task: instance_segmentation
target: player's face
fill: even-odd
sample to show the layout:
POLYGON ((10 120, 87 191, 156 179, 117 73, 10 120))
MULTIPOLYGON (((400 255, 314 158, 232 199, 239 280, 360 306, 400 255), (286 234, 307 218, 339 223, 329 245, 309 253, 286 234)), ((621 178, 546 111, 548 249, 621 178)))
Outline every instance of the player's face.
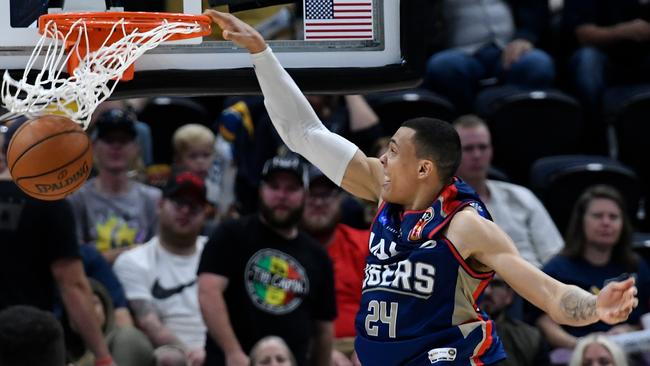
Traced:
POLYGON ((124 131, 112 131, 102 138, 95 141, 93 152, 98 164, 99 168, 110 171, 124 171, 129 169, 131 164, 134 160, 138 153, 138 146, 133 137, 124 131))
POLYGON ((318 179, 311 183, 306 196, 305 207, 302 219, 302 224, 305 230, 316 235, 329 232, 335 227, 339 220, 340 216, 340 207, 342 199, 342 194, 340 190, 331 183, 324 181, 324 179, 318 179))
POLYGON ((596 343, 592 343, 586 347, 584 351, 583 356, 582 366, 611 366, 615 365, 613 358, 611 354, 603 345, 596 343))
POLYGON ((289 228, 295 226, 301 218, 305 199, 305 191, 301 181, 292 173, 280 171, 271 174, 260 186, 260 209, 261 213, 268 223, 279 228, 289 228))
POLYGON ((615 201, 604 198, 595 198, 588 205, 584 217, 584 230, 587 243, 600 247, 612 248, 618 240, 621 234, 623 226, 623 222, 622 211, 615 201))
POLYGON ((200 233, 204 223, 206 213, 204 204, 191 197, 183 195, 179 195, 174 197, 165 197, 161 199, 159 206, 159 212, 160 230, 165 232, 166 236, 192 238, 200 233))
POLYGON ((178 164, 188 170, 205 179, 212 164, 214 159, 214 147, 209 144, 205 144, 203 145, 193 146, 189 147, 187 151, 185 151, 179 159, 178 164))
POLYGON ((493 153, 489 131, 483 126, 466 128, 458 128, 457 131, 460 138, 462 150, 462 156, 460 165, 457 171, 457 175, 463 179, 469 181, 481 180, 486 178, 489 167, 491 163, 493 153))
POLYGON ((254 357, 255 360, 252 366, 291 366, 291 360, 288 349, 280 343, 274 340, 269 340, 260 345, 254 357))
POLYGON ((416 154, 415 145, 413 141, 415 130, 405 127, 400 127, 391 139, 387 151, 379 158, 384 168, 384 180, 382 186, 381 196, 384 201, 399 204, 407 204, 413 193, 413 184, 417 181, 418 165, 418 160, 416 154))

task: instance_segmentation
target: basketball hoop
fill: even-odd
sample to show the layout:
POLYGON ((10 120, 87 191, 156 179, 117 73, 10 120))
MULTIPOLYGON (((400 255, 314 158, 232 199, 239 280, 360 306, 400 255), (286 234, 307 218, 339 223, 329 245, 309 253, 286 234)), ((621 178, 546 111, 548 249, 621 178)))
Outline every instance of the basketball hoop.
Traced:
POLYGON ((89 12, 85 13, 63 13, 42 15, 38 21, 41 37, 34 49, 20 80, 15 80, 5 71, 1 91, 2 102, 9 113, 1 116, 0 121, 24 115, 32 119, 45 114, 63 114, 87 129, 94 109, 112 94, 119 80, 127 81, 133 78, 135 61, 146 52, 166 41, 185 39, 209 35, 211 31, 211 20, 208 16, 168 13, 132 12, 89 12), (30 71, 35 67, 38 60, 40 69, 32 84, 28 79, 30 71), (67 66, 67 75, 63 74, 63 69, 67 66))

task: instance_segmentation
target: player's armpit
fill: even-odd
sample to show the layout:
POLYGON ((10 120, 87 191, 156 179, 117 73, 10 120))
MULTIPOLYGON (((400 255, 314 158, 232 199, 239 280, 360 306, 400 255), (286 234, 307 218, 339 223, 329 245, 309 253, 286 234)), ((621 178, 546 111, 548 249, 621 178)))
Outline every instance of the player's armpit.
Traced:
POLYGON ((559 295, 563 292, 562 286, 566 286, 550 277, 534 266, 521 258, 512 240, 494 223, 479 216, 472 208, 467 208, 457 214, 452 221, 447 232, 447 236, 455 245, 464 258, 470 257, 498 273, 517 293, 533 304, 551 315, 556 321, 561 322, 565 317, 556 318, 560 311, 559 295))
POLYGON ((357 151, 348 165, 341 183, 341 187, 350 193, 358 197, 374 202, 379 201, 381 190, 381 185, 383 181, 383 168, 379 159, 367 157, 361 150, 357 151))

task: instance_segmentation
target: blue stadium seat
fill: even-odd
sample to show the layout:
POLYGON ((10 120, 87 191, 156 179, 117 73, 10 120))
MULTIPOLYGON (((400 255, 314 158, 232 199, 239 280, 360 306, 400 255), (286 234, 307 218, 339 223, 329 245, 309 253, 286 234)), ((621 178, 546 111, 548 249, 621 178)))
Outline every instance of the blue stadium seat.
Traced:
POLYGON ((547 156, 578 153, 582 127, 582 111, 578 102, 573 98, 559 91, 524 91, 508 87, 495 87, 487 90, 478 97, 482 105, 478 112, 487 122, 492 134, 494 150, 494 164, 502 169, 516 183, 527 185, 531 165, 535 160, 547 156), (489 93, 492 97, 488 100, 485 93, 489 93))
POLYGON ((563 233, 566 228, 575 202, 581 193, 590 186, 597 184, 607 184, 619 190, 626 200, 628 213, 635 224, 641 196, 640 180, 634 171, 616 160, 607 157, 587 155, 562 155, 542 158, 536 161, 531 168, 531 188, 541 200, 554 220, 559 230, 563 233))

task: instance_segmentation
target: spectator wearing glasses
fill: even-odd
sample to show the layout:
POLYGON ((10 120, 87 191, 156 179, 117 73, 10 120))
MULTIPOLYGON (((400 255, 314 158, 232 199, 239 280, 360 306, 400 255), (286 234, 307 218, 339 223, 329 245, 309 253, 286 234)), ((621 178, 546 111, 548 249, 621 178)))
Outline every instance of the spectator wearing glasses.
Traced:
POLYGON ((334 322, 335 340, 332 357, 335 366, 342 366, 351 365, 350 358, 354 350, 354 338, 356 334, 354 323, 361 299, 361 287, 364 277, 365 259, 368 254, 368 231, 356 229, 341 223, 341 205, 346 194, 316 167, 312 165, 309 169, 309 186, 302 218, 301 228, 317 240, 327 250, 334 267, 334 277, 337 307, 337 317, 334 322))
POLYGON ((206 327, 201 317, 198 301, 196 273, 200 256, 207 238, 199 235, 206 218, 206 188, 203 179, 191 172, 181 172, 171 177, 163 191, 163 196, 157 207, 160 223, 157 235, 146 243, 123 253, 115 263, 114 269, 123 286, 137 325, 148 337, 156 349, 154 353, 159 365, 184 365, 197 366, 202 365, 205 356, 204 349, 206 327))

